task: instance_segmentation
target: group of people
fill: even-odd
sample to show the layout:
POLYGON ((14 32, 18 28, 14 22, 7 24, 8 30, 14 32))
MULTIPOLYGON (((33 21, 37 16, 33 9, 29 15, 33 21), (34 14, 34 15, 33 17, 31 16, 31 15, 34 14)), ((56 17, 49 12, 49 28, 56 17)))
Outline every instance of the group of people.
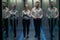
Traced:
MULTIPOLYGON (((37 39, 40 40, 40 28, 42 23, 42 19, 44 15, 42 14, 44 13, 42 8, 39 6, 41 6, 39 1, 36 1, 35 4, 34 8, 32 8, 31 12, 29 9, 29 5, 27 4, 24 5, 24 10, 22 11, 21 16, 23 19, 22 20, 23 28, 24 40, 27 40, 25 39, 29 38, 29 28, 30 24, 31 20, 30 22, 32 16, 34 24, 35 32, 35 38, 39 38, 37 39), (27 32, 27 37, 26 35, 27 32), (27 29, 27 30, 26 31, 26 29, 27 29)), ((8 18, 10 18, 11 25, 15 28, 14 29, 14 38, 16 38, 16 28, 17 20, 18 16, 16 15, 18 12, 16 9, 16 5, 13 5, 12 9, 10 11, 9 8, 8 9, 5 2, 3 2, 3 16, 2 17, 5 23, 4 22, 5 26, 3 26, 6 30, 6 34, 8 38, 8 18), (13 24, 14 25, 12 25, 12 24, 13 24)), ((59 14, 58 9, 54 6, 54 2, 52 0, 50 3, 50 7, 47 9, 46 16, 48 18, 49 24, 49 31, 51 35, 51 40, 53 40, 53 27, 55 27, 56 21, 59 16, 59 14), (53 23, 54 20, 55 23, 53 23), (54 25, 53 26, 53 24, 54 24, 54 25)))
POLYGON ((7 40, 8 40, 8 35, 9 23, 10 21, 10 24, 14 30, 13 29, 14 35, 14 39, 16 39, 16 27, 18 23, 18 14, 17 16, 18 11, 16 9, 16 5, 12 5, 12 8, 10 9, 7 7, 6 2, 3 2, 2 5, 2 17, 3 29, 6 30, 6 36, 7 40))

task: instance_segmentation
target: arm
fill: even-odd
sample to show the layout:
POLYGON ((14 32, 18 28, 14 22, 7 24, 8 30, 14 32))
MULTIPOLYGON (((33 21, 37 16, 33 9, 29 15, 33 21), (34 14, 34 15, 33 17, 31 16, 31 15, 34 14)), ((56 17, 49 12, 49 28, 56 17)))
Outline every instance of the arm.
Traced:
POLYGON ((9 9, 7 9, 6 14, 7 14, 5 18, 9 18, 10 16, 9 9))
POLYGON ((50 14, 49 10, 47 10, 46 15, 46 17, 50 18, 50 14))
POLYGON ((16 16, 18 19, 19 15, 18 11, 16 11, 16 12, 16 16))
POLYGON ((23 10, 21 13, 21 17, 23 17, 23 10))
POLYGON ((33 18, 37 18, 34 16, 34 11, 32 9, 31 14, 31 15, 33 18))
POLYGON ((31 14, 31 12, 29 12, 28 16, 31 17, 32 17, 31 14))
POLYGON ((41 12, 40 17, 41 19, 43 16, 43 11, 41 9, 40 14, 41 12))
POLYGON ((57 8, 56 10, 56 17, 55 18, 59 17, 59 12, 57 8))

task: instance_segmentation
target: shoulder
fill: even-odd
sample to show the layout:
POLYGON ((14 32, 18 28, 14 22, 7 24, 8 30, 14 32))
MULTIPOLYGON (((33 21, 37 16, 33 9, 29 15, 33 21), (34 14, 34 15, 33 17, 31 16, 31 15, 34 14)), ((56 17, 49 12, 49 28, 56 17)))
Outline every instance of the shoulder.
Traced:
POLYGON ((58 8, 54 7, 56 11, 57 9, 58 11, 58 8))
POLYGON ((18 10, 15 11, 18 12, 18 10))
POLYGON ((36 10, 35 9, 35 8, 36 7, 32 8, 32 11, 36 10))
POLYGON ((21 11, 24 12, 24 10, 21 11))
POLYGON ((39 8, 40 11, 42 11, 42 8, 39 8))
POLYGON ((12 10, 10 10, 9 13, 12 13, 12 10))
POLYGON ((12 12, 12 10, 8 11, 11 12, 12 12))
POLYGON ((50 7, 47 9, 50 10, 50 7))
POLYGON ((24 11, 26 10, 22 10, 22 13, 26 12, 24 11))
POLYGON ((29 9, 28 12, 31 12, 29 9))
POLYGON ((5 7, 7 8, 5 9, 9 11, 9 8, 5 7))

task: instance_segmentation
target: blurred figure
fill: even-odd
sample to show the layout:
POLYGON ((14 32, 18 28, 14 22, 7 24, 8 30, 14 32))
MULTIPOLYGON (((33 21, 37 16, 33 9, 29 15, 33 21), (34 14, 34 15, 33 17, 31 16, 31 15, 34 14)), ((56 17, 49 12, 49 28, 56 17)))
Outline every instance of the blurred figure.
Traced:
POLYGON ((8 39, 8 19, 10 16, 9 12, 9 8, 7 7, 6 2, 3 2, 2 5, 2 16, 3 22, 4 26, 3 24, 3 29, 7 30, 6 31, 6 36, 8 39))
POLYGON ((50 1, 50 7, 49 7, 47 12, 47 16, 49 23, 49 28, 51 36, 51 40, 53 40, 53 28, 55 27, 57 18, 59 17, 59 13, 57 8, 54 6, 54 2, 52 1, 50 1), (55 22, 55 23, 54 24, 54 22, 55 22))
POLYGON ((25 4, 24 9, 22 12, 23 21, 22 19, 23 28, 24 38, 24 40, 26 39, 26 33, 27 31, 27 38, 29 38, 29 32, 30 20, 31 15, 30 12, 28 4, 25 4), (26 29, 27 29, 28 30, 26 30, 26 29))
POLYGON ((38 40, 40 40, 40 29, 42 22, 43 15, 43 11, 40 7, 40 2, 38 1, 36 1, 35 6, 32 10, 32 16, 34 21, 35 31, 35 37, 38 37, 38 40))
POLYGON ((11 13, 10 18, 11 25, 14 30, 13 29, 14 33, 14 39, 16 40, 16 30, 17 22, 18 18, 17 20, 18 16, 17 15, 18 11, 16 9, 16 5, 12 5, 12 9, 10 11, 10 15, 11 13))

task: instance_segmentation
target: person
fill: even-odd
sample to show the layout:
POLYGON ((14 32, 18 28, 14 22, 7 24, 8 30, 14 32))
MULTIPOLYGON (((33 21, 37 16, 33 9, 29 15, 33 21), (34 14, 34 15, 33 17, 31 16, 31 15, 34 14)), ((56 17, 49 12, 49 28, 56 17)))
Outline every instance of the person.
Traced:
POLYGON ((53 36, 54 38, 53 33, 53 27, 55 27, 57 18, 59 17, 59 13, 57 8, 54 6, 54 2, 52 1, 50 1, 50 7, 48 8, 46 16, 47 16, 49 23, 49 29, 51 36, 51 40, 53 40, 53 36))
POLYGON ((2 16, 3 22, 2 20, 3 25, 3 29, 7 30, 6 31, 6 38, 8 38, 8 19, 10 16, 9 12, 9 8, 7 7, 6 2, 3 2, 2 5, 2 16))
POLYGON ((31 16, 32 15, 34 23, 35 29, 35 37, 38 37, 38 40, 40 40, 40 29, 42 22, 43 15, 43 11, 41 7, 40 6, 40 2, 38 1, 35 2, 35 6, 36 7, 32 8, 31 14, 32 12, 31 16))
POLYGON ((24 40, 27 38, 28 38, 29 38, 29 30, 30 22, 31 14, 29 9, 29 5, 27 4, 25 4, 24 9, 22 12, 22 16, 23 20, 22 18, 23 30, 24 36, 24 40), (27 37, 26 36, 26 32, 27 32, 27 37), (26 31, 26 30, 27 30, 27 31, 26 31))
POLYGON ((16 8, 16 5, 13 5, 11 10, 10 11, 10 23, 12 27, 14 30, 13 29, 14 33, 14 39, 16 40, 16 31, 17 21, 18 15, 17 17, 18 12, 16 8))

